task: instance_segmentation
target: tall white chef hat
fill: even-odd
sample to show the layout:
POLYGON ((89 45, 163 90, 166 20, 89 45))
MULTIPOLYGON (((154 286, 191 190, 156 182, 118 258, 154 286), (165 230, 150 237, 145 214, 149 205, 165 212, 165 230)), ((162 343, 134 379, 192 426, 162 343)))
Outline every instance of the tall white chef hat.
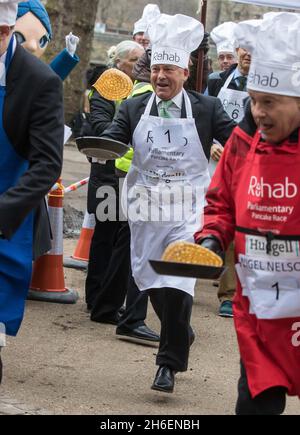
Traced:
POLYGON ((146 32, 147 29, 150 23, 154 20, 160 15, 160 11, 159 7, 155 4, 147 4, 144 9, 143 12, 142 18, 136 22, 135 23, 134 25, 133 36, 138 33, 145 32, 146 32))
POLYGON ((216 45, 218 55, 221 53, 230 53, 235 54, 235 48, 234 31, 237 25, 236 23, 232 22, 225 22, 214 28, 211 32, 210 35, 216 45))
POLYGON ((252 58, 247 85, 248 89, 268 93, 290 96, 300 97, 300 14, 285 12, 275 14, 266 16, 259 27, 255 38, 249 39, 249 46, 252 52, 252 58))
POLYGON ((0 0, 0 25, 14 26, 16 22, 18 3, 21 1, 17 0, 0 0))
POLYGON ((184 69, 188 67, 191 52, 198 48, 204 37, 204 27, 199 21, 191 17, 179 14, 172 16, 164 14, 161 14, 157 20, 149 26, 148 32, 150 41, 152 48, 151 66, 157 64, 168 64, 177 66, 184 69))
POLYGON ((257 33, 261 26, 263 21, 262 19, 254 19, 252 20, 243 21, 236 25, 234 31, 234 35, 235 43, 236 47, 240 47, 252 53, 256 44, 257 37, 257 33))

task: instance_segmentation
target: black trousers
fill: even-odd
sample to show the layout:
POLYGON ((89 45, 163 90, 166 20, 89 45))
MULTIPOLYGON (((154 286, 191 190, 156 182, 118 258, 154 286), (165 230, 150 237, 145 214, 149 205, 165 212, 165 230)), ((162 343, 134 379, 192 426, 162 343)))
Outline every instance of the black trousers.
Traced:
POLYGON ((133 306, 129 312, 125 312, 126 321, 123 325, 129 328, 134 328, 144 323, 146 317, 148 297, 146 296, 140 299, 140 292, 137 287, 132 276, 130 262, 130 230, 127 222, 102 222, 96 221, 96 225, 95 230, 91 244, 90 257, 86 282, 86 301, 89 308, 91 308, 91 320, 100 322, 109 319, 116 319, 118 311, 123 304, 127 294, 127 299, 126 306, 133 306))
POLYGON ((192 311, 193 299, 190 295, 180 290, 171 288, 165 288, 163 289, 152 289, 147 291, 154 309, 161 322, 161 328, 159 350, 156 359, 156 365, 168 365, 173 370, 182 372, 187 370, 190 345, 190 340, 193 333, 190 324, 190 320, 192 311))
POLYGON ((267 390, 263 392, 257 396, 253 399, 250 393, 248 384, 246 371, 244 366, 241 361, 241 376, 238 383, 238 398, 236 406, 236 415, 280 415, 284 412, 286 405, 286 389, 283 387, 274 387, 267 390))

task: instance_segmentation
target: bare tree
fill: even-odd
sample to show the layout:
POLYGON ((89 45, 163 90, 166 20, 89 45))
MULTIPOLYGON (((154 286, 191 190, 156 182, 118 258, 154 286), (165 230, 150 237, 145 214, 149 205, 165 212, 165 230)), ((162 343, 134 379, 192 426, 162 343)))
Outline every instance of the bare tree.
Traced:
POLYGON ((80 108, 84 87, 84 76, 90 60, 90 56, 94 32, 94 28, 98 6, 98 0, 47 0, 47 8, 53 28, 54 38, 47 51, 47 61, 49 61, 65 47, 65 36, 71 31, 76 35, 80 37, 80 42, 78 48, 78 54, 80 58, 80 62, 64 83, 65 111, 66 122, 69 122, 72 117, 80 108))
POLYGON ((111 0, 99 0, 97 16, 97 19, 103 23, 106 24, 109 14, 111 7, 111 0))

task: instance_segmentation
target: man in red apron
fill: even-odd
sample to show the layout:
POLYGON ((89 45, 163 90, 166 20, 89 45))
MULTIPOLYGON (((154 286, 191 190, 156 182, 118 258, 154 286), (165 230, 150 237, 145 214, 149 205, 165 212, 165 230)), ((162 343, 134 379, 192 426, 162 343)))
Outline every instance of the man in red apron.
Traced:
POLYGON ((251 102, 247 107, 245 117, 230 138, 208 191, 204 228, 195 235, 195 241, 215 251, 225 251, 231 241, 235 240, 236 269, 239 278, 234 303, 234 317, 241 357, 241 376, 238 386, 237 414, 281 414, 285 407, 286 394, 300 397, 300 256, 299 252, 300 230, 300 204, 299 200, 300 172, 300 84, 299 76, 300 14, 280 13, 271 20, 265 20, 256 35, 245 32, 244 37, 252 48, 252 62, 248 80, 248 90, 251 102))

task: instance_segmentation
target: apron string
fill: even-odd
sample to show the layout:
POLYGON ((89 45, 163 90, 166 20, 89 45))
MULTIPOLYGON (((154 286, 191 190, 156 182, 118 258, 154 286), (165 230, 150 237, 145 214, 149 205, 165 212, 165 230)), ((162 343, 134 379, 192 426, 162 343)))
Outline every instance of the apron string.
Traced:
POLYGON ((271 243, 273 240, 294 241, 300 241, 300 235, 283 235, 275 234, 275 233, 271 231, 263 232, 253 229, 237 226, 236 225, 235 231, 238 232, 251 235, 255 235, 259 236, 264 237, 267 239, 267 244, 266 251, 267 249, 267 254, 270 254, 271 250, 271 243))

